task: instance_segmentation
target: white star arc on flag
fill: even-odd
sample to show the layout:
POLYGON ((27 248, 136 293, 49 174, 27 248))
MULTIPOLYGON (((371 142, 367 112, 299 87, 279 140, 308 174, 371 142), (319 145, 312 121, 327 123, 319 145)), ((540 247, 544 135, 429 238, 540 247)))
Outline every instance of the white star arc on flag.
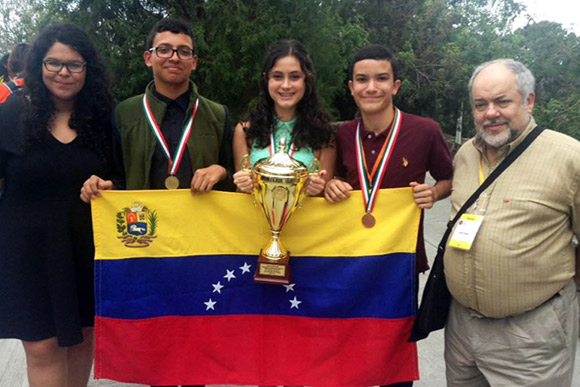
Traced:
POLYGON ((206 302, 203 303, 206 305, 206 311, 212 309, 210 310, 215 310, 214 307, 215 306, 217 302, 212 300, 211 298, 206 302))
POLYGON ((222 284, 221 286, 221 281, 217 281, 219 282, 216 284, 212 284, 212 285, 214 289, 212 292, 214 293, 216 292, 220 294, 221 294, 221 289, 225 287, 222 284))
POLYGON ((231 279, 236 278, 235 273, 234 275, 234 270, 226 270, 226 275, 222 278, 226 278, 230 283, 231 279))
POLYGON ((286 292, 293 291, 294 291, 294 289, 295 283, 294 283, 287 285, 282 285, 286 288, 286 292))
POLYGON ((242 274, 247 273, 251 272, 250 271, 251 265, 250 265, 246 262, 244 262, 244 265, 240 267, 238 267, 242 270, 242 274))
POLYGON ((288 301, 291 303, 291 309, 294 308, 299 309, 299 304, 303 303, 297 299, 296 296, 292 299, 288 301))

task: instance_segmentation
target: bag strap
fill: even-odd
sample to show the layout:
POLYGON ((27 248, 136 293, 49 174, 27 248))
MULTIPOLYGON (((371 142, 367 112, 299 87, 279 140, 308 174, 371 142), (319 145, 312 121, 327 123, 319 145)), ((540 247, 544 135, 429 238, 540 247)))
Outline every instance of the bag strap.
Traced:
POLYGON ((448 222, 446 231, 438 247, 439 252, 443 253, 450 233, 455 224, 464 212, 477 200, 481 193, 491 185, 499 176, 502 173, 518 158, 541 133, 545 128, 541 126, 536 126, 530 133, 500 164, 485 180, 479 187, 467 200, 460 209, 452 220, 448 222))

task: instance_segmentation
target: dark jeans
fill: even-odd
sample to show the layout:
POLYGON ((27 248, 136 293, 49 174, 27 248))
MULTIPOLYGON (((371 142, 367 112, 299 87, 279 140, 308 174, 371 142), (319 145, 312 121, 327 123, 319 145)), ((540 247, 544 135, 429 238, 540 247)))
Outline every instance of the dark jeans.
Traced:
POLYGON ((411 387, 413 386, 413 382, 411 381, 409 382, 404 382, 392 384, 386 385, 380 387, 411 387))

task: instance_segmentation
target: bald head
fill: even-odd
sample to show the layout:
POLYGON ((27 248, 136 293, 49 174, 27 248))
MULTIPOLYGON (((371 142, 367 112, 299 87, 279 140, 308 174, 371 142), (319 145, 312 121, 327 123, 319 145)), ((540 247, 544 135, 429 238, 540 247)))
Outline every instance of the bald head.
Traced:
POLYGON ((529 69, 523 63, 510 59, 498 59, 486 62, 478 66, 474 71, 468 85, 470 96, 472 96, 473 88, 473 83, 475 79, 481 72, 489 67, 493 67, 498 68, 499 65, 502 65, 515 76, 517 90, 525 101, 529 95, 535 91, 535 78, 529 69))

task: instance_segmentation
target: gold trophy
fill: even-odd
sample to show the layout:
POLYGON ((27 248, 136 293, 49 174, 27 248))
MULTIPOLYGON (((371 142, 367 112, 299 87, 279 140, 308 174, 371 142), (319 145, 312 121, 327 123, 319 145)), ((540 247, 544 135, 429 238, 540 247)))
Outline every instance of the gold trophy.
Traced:
POLYGON ((257 204, 262 208, 270 227, 271 239, 260 252, 254 281, 259 283, 285 285, 290 283, 289 253, 281 243, 280 234, 282 229, 296 208, 300 207, 306 192, 306 185, 309 175, 307 167, 302 163, 292 158, 286 151, 286 139, 281 139, 276 153, 269 158, 257 162, 251 173, 255 182, 255 186, 252 193, 257 204))

